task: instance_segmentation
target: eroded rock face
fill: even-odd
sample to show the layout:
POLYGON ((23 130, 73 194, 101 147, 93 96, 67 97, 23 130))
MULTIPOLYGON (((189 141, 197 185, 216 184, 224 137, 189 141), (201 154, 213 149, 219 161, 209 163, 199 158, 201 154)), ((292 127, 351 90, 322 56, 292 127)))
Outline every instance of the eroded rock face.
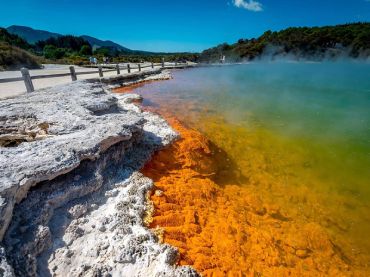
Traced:
POLYGON ((130 140, 133 134, 138 132, 142 128, 143 122, 143 117, 134 112, 120 112, 117 98, 104 92, 101 86, 84 82, 76 82, 65 86, 61 86, 31 94, 24 95, 17 98, 0 101, 0 119, 6 119, 8 125, 12 125, 11 120, 16 125, 18 120, 22 126, 25 118, 32 118, 33 125, 48 124, 47 136, 40 140, 22 143, 15 147, 0 147, 0 239, 2 239, 11 217, 12 208, 15 203, 23 199, 31 186, 44 180, 52 179, 77 167, 81 160, 97 158, 100 153, 119 141, 130 140), (96 115, 96 113, 104 113, 104 115, 96 115))
POLYGON ((143 217, 147 210, 146 193, 152 186, 152 181, 137 172, 155 150, 170 142, 178 136, 163 119, 149 112, 144 112, 131 102, 138 99, 138 95, 121 95, 116 97, 106 93, 100 84, 84 82, 74 82, 67 86, 62 86, 0 102, 0 119, 4 119, 12 129, 13 134, 23 129, 10 119, 33 118, 32 127, 47 123, 47 130, 42 139, 22 142, 11 147, 0 147, 0 237, 5 248, 0 248, 0 273, 13 274, 13 269, 17 276, 198 276, 190 267, 174 267, 178 253, 172 247, 158 243, 156 237, 143 225, 143 217))
POLYGON ((28 142, 45 138, 48 133, 49 124, 37 122, 36 118, 32 116, 28 117, 6 117, 0 119, 0 147, 14 147, 18 145, 23 142, 28 142))

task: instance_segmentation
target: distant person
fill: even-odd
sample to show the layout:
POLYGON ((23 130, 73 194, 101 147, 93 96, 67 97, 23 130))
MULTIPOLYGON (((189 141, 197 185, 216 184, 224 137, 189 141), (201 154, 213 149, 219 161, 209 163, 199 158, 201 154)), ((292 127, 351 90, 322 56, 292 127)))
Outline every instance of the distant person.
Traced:
POLYGON ((93 61, 96 66, 98 62, 97 63, 97 58, 95 57, 94 56, 93 61))

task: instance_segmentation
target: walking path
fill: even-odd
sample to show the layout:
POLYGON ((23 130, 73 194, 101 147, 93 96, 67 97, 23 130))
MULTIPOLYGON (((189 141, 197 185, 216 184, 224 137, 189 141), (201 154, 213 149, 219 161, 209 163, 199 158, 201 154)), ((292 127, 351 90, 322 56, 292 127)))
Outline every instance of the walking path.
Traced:
MULTIPOLYGON (((23 81, 16 81, 18 82, 0 83, 0 98, 6 98, 22 94, 26 92, 26 89, 23 81)), ((65 76, 63 77, 58 77, 38 79, 33 80, 34 89, 38 89, 55 86, 55 85, 66 84, 71 82, 71 76, 65 76)), ((48 74, 69 73, 69 65, 46 64, 43 69, 29 70, 31 76, 48 74)), ((0 79, 6 78, 21 77, 21 73, 19 69, 15 71, 0 71, 0 79)), ((88 68, 77 66, 75 66, 76 73, 80 72, 97 71, 97 68, 88 68)), ((78 75, 78 79, 81 80, 99 77, 98 73, 95 74, 78 75)), ((104 77, 108 77, 113 76, 118 74, 114 71, 109 72, 104 72, 104 77)), ((138 72, 137 64, 131 64, 131 72, 138 72)), ((152 69, 150 67, 145 67, 141 70, 143 71, 152 69)), ((121 73, 126 73, 127 71, 125 69, 121 69, 121 73)), ((155 66, 155 68, 159 68, 161 66, 155 66)), ((144 65, 150 65, 149 64, 141 64, 144 65)))

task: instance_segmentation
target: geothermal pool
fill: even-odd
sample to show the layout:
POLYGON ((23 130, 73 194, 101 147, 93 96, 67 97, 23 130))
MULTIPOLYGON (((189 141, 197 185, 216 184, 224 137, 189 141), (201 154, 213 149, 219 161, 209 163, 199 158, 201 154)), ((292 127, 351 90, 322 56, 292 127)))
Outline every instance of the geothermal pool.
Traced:
POLYGON ((154 204, 152 227, 158 232, 164 241, 177 247, 181 255, 179 263, 191 265, 206 276, 225 276, 226 272, 237 276, 250 273, 271 276, 316 274, 370 274, 370 139, 370 63, 285 63, 274 62, 199 68, 173 72, 173 80, 147 84, 134 90, 144 97, 143 105, 162 114, 182 136, 173 146, 156 154, 143 172, 154 179, 157 188, 151 198, 154 204))

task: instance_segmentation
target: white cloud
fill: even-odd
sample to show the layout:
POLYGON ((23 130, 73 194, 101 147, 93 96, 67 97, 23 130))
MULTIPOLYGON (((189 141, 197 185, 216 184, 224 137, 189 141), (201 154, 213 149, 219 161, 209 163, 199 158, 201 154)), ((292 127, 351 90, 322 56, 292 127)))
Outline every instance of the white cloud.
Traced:
POLYGON ((262 4, 256 1, 252 0, 233 0, 234 7, 235 6, 239 8, 242 8, 247 9, 247 10, 256 12, 263 11, 263 9, 262 4))

